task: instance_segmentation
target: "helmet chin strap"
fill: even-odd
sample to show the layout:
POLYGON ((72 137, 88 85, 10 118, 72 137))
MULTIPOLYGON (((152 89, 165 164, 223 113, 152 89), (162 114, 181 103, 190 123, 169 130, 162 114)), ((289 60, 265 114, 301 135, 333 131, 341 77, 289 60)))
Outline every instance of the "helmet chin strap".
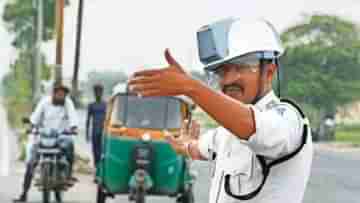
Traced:
POLYGON ((264 83, 262 79, 263 75, 265 71, 265 64, 263 60, 260 60, 260 78, 258 86, 259 87, 257 91, 257 93, 255 97, 251 103, 251 104, 255 105, 262 97, 262 94, 264 90, 264 83))
MULTIPOLYGON (((251 104, 255 105, 262 97, 262 95, 264 91, 265 85, 262 79, 263 75, 265 72, 266 67, 264 61, 262 60, 260 60, 260 74, 259 87, 256 95, 254 99, 251 103, 251 104)), ((281 97, 280 78, 280 64, 278 59, 274 59, 274 62, 277 66, 277 70, 276 68, 277 74, 277 81, 278 95, 279 99, 281 97)))

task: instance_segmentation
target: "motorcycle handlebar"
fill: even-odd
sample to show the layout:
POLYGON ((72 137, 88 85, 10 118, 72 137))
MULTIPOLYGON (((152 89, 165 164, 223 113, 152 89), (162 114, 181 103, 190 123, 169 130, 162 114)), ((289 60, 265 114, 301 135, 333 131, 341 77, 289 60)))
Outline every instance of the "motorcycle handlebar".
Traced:
MULTIPOLYGON (((62 135, 66 135, 70 136, 72 135, 76 135, 79 133, 75 131, 63 130, 65 131, 63 131, 60 133, 58 134, 62 135)), ((33 129, 29 130, 29 133, 31 133, 35 135, 39 135, 40 134, 40 130, 37 128, 31 128, 33 129)))
POLYGON ((78 133, 74 131, 64 131, 60 134, 65 135, 77 135, 78 133))

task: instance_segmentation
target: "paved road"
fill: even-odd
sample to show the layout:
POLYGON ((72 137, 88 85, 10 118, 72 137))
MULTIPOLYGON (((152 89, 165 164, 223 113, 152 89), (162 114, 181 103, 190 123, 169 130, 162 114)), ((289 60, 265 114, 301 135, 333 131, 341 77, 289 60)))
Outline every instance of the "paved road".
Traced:
MULTIPOLYGON (((312 174, 308 188, 304 200, 305 203, 360 203, 360 151, 348 152, 337 152, 320 149, 316 149, 313 165, 312 174)), ((2 131, 8 127, 1 126, 1 137, 5 134, 9 135, 9 142, 5 139, 0 139, 0 146, 3 146, 0 150, 0 167, 3 166, 6 153, 10 154, 10 175, 0 175, 0 203, 6 203, 11 202, 11 199, 19 193, 21 186, 23 172, 23 165, 15 161, 16 153, 16 146, 15 137, 8 131, 2 131), (7 152, 3 150, 4 141, 10 143, 7 148, 7 152)), ((88 203, 95 202, 96 189, 90 176, 80 176, 81 182, 69 191, 65 196, 65 203, 88 203)), ((206 203, 208 199, 209 178, 209 172, 207 163, 203 162, 196 162, 195 167, 199 173, 198 181, 195 186, 196 202, 202 203, 206 203)), ((29 198, 29 203, 41 203, 41 197, 38 191, 33 189, 29 198)), ((159 203, 163 203, 176 202, 172 199, 151 197, 148 202, 159 203)), ((114 200, 108 201, 111 203, 127 202, 127 197, 118 197, 114 200)), ((5 119, 3 109, 0 108, 0 123, 3 124, 5 119)), ((86 145, 81 136, 80 138, 81 142, 85 152, 89 153, 88 145, 86 145)))

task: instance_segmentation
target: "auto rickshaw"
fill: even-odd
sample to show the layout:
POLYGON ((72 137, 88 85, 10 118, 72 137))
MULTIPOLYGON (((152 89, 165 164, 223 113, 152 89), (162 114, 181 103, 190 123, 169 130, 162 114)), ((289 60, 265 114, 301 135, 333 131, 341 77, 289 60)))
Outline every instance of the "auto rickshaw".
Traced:
POLYGON ((100 162, 97 167, 96 180, 98 184, 97 197, 97 203, 105 203, 108 198, 119 194, 128 195, 129 200, 138 203, 144 203, 147 195, 175 197, 177 203, 194 203, 193 185, 195 178, 195 174, 190 170, 191 160, 184 155, 179 154, 165 139, 166 135, 179 133, 183 126, 190 127, 184 123, 190 123, 193 105, 184 98, 174 97, 151 97, 143 98, 133 94, 126 90, 126 85, 122 84, 115 87, 112 95, 108 103, 108 107, 103 135, 102 152, 102 157, 100 162))

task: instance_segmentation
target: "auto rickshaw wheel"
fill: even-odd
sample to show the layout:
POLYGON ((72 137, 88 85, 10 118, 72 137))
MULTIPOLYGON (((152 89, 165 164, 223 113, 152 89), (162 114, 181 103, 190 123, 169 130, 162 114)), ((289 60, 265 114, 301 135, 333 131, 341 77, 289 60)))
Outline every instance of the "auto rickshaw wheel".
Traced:
POLYGON ((63 201, 62 202, 63 196, 63 195, 62 191, 58 190, 56 190, 55 193, 55 198, 58 203, 62 203, 63 201))
POLYGON ((145 203, 145 190, 142 188, 138 188, 135 195, 135 202, 138 203, 145 203))
POLYGON ((184 191, 181 195, 179 198, 178 196, 177 203, 194 203, 195 201, 194 195, 192 187, 188 188, 190 189, 184 191))
POLYGON ((97 195, 97 201, 95 202, 100 203, 106 203, 106 195, 104 191, 102 190, 101 186, 98 186, 97 195))

